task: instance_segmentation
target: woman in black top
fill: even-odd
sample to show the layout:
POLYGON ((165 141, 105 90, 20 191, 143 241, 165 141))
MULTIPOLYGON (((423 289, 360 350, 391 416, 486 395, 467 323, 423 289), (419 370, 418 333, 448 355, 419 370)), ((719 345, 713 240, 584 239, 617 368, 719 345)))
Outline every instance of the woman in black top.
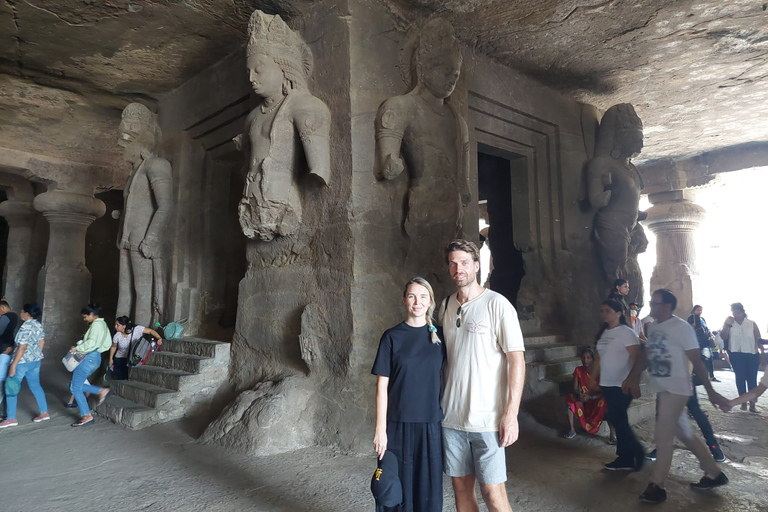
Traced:
POLYGON ((397 457, 399 474, 403 492, 403 501, 398 507, 385 507, 377 502, 377 512, 440 512, 442 508, 442 448, 441 427, 442 413, 440 405, 441 371, 445 356, 445 349, 436 326, 432 326, 431 315, 434 308, 434 294, 427 280, 417 277, 407 283, 403 296, 408 319, 386 331, 381 338, 372 374, 377 375, 375 449, 379 458, 388 450, 397 457))

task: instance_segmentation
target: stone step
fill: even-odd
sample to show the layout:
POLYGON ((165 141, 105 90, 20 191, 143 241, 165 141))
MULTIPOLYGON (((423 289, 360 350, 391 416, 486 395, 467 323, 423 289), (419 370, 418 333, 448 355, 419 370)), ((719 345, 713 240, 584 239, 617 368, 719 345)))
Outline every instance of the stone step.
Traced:
POLYGON ((131 380, 122 380, 120 381, 113 381, 111 384, 114 394, 135 403, 155 409, 164 405, 175 398, 179 392, 150 384, 131 380))
POLYGON ((185 372, 191 374, 199 374, 208 366, 212 365, 214 361, 212 358, 182 353, 177 353, 163 350, 163 351, 151 353, 148 362, 150 366, 160 367, 185 372))
POLYGON ((198 375, 182 371, 155 366, 147 365, 132 368, 129 378, 133 381, 141 382, 175 391, 181 391, 184 385, 183 381, 196 377, 198 375))
POLYGON ((105 402, 94 411, 118 424, 134 429, 139 429, 155 424, 176 420, 188 415, 206 414, 219 390, 227 384, 230 355, 230 344, 216 341, 197 338, 185 338, 173 340, 164 340, 162 351, 151 353, 147 365, 132 368, 129 381, 111 381, 112 391, 105 402))
POLYGON ((525 359, 526 363, 538 362, 556 360, 575 357, 578 357, 579 347, 574 345, 556 343, 556 344, 537 345, 527 346, 525 353, 525 359))
POLYGON ((575 368, 581 364, 581 360, 577 357, 570 357, 544 361, 538 361, 527 363, 527 375, 534 379, 539 380, 547 379, 550 380, 555 380, 564 375, 572 375, 575 368))
POLYGON ((524 342, 526 349, 532 348, 537 346, 557 344, 565 344, 565 337, 561 335, 535 334, 529 335, 524 335, 524 342))
POLYGON ((101 416, 105 417, 114 423, 122 425, 130 429, 139 429, 156 423, 155 418, 155 410, 149 407, 132 402, 114 394, 110 394, 103 403, 95 408, 94 411, 101 416))
POLYGON ((228 355, 230 351, 230 343, 208 340, 200 338, 188 337, 189 338, 169 339, 163 341, 163 351, 197 356, 209 358, 216 358, 217 356, 228 355))

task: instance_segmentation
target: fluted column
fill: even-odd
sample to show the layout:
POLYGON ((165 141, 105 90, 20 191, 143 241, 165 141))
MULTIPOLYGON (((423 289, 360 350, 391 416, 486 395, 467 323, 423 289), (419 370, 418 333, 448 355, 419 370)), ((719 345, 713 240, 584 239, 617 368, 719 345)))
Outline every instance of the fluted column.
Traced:
POLYGON ((653 206, 647 211, 648 215, 645 223, 656 236, 656 262, 651 279, 651 291, 661 288, 668 288, 678 298, 677 315, 686 318, 692 308, 696 274, 694 234, 706 211, 700 206, 692 202, 693 196, 690 191, 676 190, 650 194, 649 199, 653 206))
POLYGON ((79 313, 81 308, 90 301, 91 275, 85 264, 85 245, 87 229, 94 220, 105 213, 105 204, 91 195, 66 191, 54 190, 36 196, 34 200, 34 208, 42 213, 49 223, 50 231, 46 262, 39 275, 38 282, 39 295, 42 299, 43 317, 47 343, 52 357, 59 357, 82 336, 85 326, 79 313))
POLYGON ((10 199, 0 203, 0 216, 5 219, 9 227, 7 246, 7 252, 4 273, 3 295, 16 312, 24 302, 34 300, 34 289, 28 278, 32 244, 34 220, 36 214, 31 200, 27 201, 16 199, 10 199))

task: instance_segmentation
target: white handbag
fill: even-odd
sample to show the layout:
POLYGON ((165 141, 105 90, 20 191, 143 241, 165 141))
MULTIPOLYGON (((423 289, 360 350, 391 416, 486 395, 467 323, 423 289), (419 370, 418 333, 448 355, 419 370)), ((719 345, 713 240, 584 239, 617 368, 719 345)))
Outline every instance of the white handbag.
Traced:
POLYGON ((75 352, 70 352, 61 360, 65 367, 69 372, 73 372, 76 368, 83 360, 86 356, 86 354, 82 354, 75 352))

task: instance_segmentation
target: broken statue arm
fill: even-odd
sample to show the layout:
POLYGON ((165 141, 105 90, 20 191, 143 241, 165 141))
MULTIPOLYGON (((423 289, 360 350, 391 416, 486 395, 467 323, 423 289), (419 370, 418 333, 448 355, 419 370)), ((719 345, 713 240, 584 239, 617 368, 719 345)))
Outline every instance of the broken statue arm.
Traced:
POLYGON ((589 202, 593 208, 598 209, 608 205, 611 198, 611 190, 606 187, 612 183, 612 179, 610 171, 605 170, 603 163, 597 158, 589 162, 587 171, 589 202))
POLYGON ((330 150, 330 139, 331 115, 327 106, 318 98, 308 95, 300 99, 295 111, 294 120, 305 154, 310 174, 316 176, 322 180, 323 184, 328 185, 331 177, 330 150))
POLYGON ((401 154, 401 147, 405 129, 405 121, 404 108, 399 97, 394 97, 384 102, 378 110, 375 125, 376 149, 375 177, 380 180, 391 180, 400 175, 404 169, 404 164, 401 154))

